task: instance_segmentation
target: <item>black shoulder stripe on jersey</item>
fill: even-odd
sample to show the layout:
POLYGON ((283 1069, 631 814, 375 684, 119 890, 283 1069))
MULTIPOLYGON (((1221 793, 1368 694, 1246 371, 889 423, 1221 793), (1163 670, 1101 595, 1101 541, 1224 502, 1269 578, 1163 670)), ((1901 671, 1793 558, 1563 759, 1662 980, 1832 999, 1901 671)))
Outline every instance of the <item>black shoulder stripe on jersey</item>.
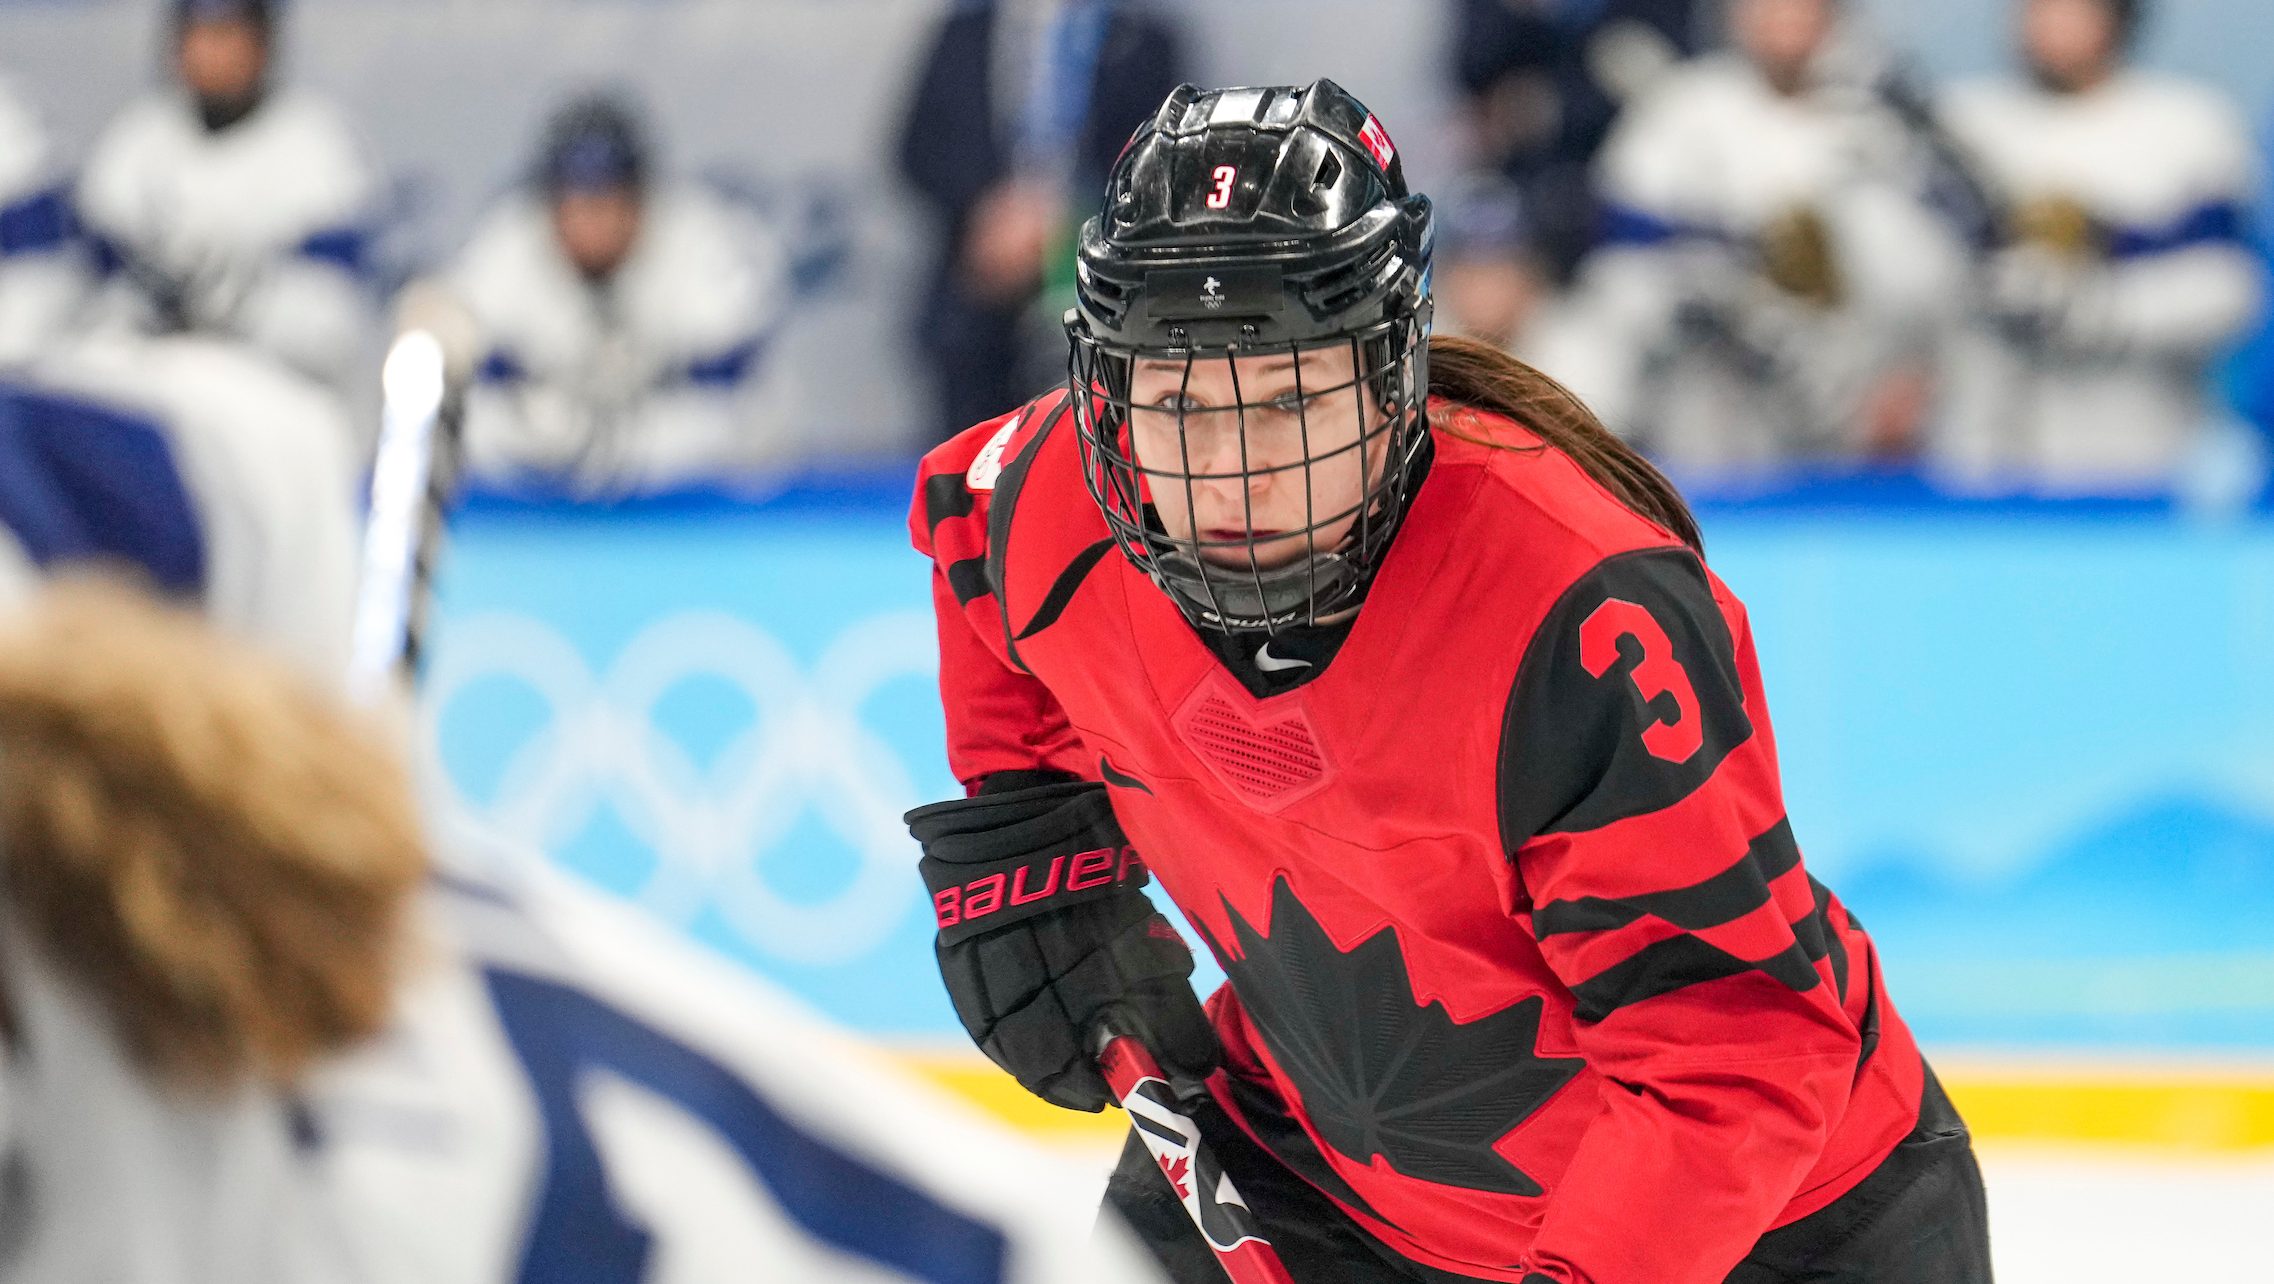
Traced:
POLYGON ((1809 882, 1814 898, 1814 907, 1811 913, 1795 926, 1795 934, 1812 959, 1820 959, 1830 954, 1835 991, 1844 1003, 1848 990, 1848 955, 1840 934, 1830 917, 1833 895, 1825 885, 1811 875, 1809 882))
POLYGON ((1741 974, 1751 966, 1693 936, 1681 935, 1650 945, 1618 964, 1573 986, 1576 1019, 1589 1024, 1600 1022, 1619 1009, 1687 987, 1741 974))
POLYGON ((1758 970, 1797 992, 1806 992, 1822 982, 1797 944, 1768 959, 1757 961, 1742 960, 1692 935, 1684 934, 1647 946, 1625 960, 1573 986, 1576 1019, 1588 1023, 1600 1022, 1618 1010, 1693 986, 1758 970))
POLYGON ((1115 546, 1113 538, 1109 536, 1092 544, 1075 557, 1056 579, 1043 602, 1025 628, 1018 633, 1015 640, 1024 641, 1056 622, 1088 575, 1115 546))
POLYGON ((928 530, 935 531, 942 522, 950 518, 968 517, 975 509, 976 501, 963 472, 940 473, 925 480, 922 489, 924 511, 928 530))
POLYGON ((1771 899, 1769 884, 1800 863, 1788 817, 1751 841, 1746 853, 1721 872, 1688 887, 1615 899, 1591 896, 1550 902, 1532 912, 1535 935, 1541 939, 1567 933, 1612 930, 1649 915, 1686 930, 1696 931, 1732 922, 1757 910, 1771 899))
POLYGON ((1009 613, 1009 603, 1002 587, 1007 583, 1007 542, 1019 496, 1041 447, 1069 411, 1070 401, 1062 398, 1056 410, 998 475, 988 517, 987 574, 997 596, 1008 657, 1020 670, 1031 673, 1018 652, 1015 631, 1009 613))
POLYGON ((1875 954, 1867 943, 1863 981, 1867 988, 1867 1003, 1860 1030, 1861 1042, 1857 1064, 1859 1073, 1876 1051, 1881 1038, 1881 1021, 1878 1000, 1878 982, 1875 954))
POLYGON ((994 591, 987 575, 987 557, 981 555, 950 563, 945 571, 949 585, 960 606, 968 606, 980 597, 994 591))
POLYGON ((1805 992, 1821 984, 1821 978, 1814 968, 1814 960, 1822 957, 1821 951, 1812 955, 1807 946, 1796 939, 1794 943, 1770 958, 1754 961, 1750 965, 1798 992, 1805 992))
POLYGON ((1729 753, 1752 737, 1732 638, 1701 563, 1687 548, 1655 548, 1608 557, 1564 591, 1527 643, 1505 710, 1500 751, 1500 819, 1506 852, 1542 834, 1585 832, 1674 805, 1706 783, 1729 753), (1586 669, 1582 637, 1588 622, 1614 598, 1643 608, 1665 638, 1666 654, 1625 629, 1616 638, 1616 659, 1598 675, 1586 669), (1695 747, 1679 762, 1657 757, 1644 737, 1657 726, 1679 726, 1687 715, 1698 719, 1695 747), (1689 714, 1674 689, 1657 690, 1646 700, 1644 688, 1662 686, 1669 675, 1688 688, 1689 714))

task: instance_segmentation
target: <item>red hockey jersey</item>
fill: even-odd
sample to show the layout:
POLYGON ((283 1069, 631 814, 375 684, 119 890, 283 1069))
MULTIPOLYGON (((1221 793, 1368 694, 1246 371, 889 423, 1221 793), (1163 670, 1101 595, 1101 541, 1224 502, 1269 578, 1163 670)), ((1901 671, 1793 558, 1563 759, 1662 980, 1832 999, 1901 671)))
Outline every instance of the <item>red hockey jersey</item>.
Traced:
POLYGON ((1915 1124, 1924 1076, 1918 1050, 1886 996, 1871 940, 1802 863, 1781 800, 1774 746, 1744 610, 1695 555, 1510 421, 1439 403, 1431 415, 1515 450, 1437 433, 1434 460, 1364 606, 1327 670, 1295 690, 1260 700, 1227 671, 1165 595, 1118 553, 1083 483, 1073 420, 1058 393, 946 443, 925 459, 911 525, 916 545, 933 558, 951 766, 970 786, 997 770, 1053 768, 1107 783, 1126 833, 1231 977, 1209 1003, 1228 1057, 1212 1086, 1234 1120, 1381 1240, 1411 1260, 1465 1276, 1516 1281, 1530 1273, 1593 1284, 1703 1284, 1722 1280, 1762 1233, 1823 1207, 1862 1179, 1915 1124))

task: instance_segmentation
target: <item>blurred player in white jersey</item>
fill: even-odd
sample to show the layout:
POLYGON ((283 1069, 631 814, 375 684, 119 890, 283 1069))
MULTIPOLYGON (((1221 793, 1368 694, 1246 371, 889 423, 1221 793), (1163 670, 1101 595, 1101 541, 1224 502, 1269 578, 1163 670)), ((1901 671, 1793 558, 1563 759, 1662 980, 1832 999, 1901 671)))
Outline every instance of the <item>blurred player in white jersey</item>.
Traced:
POLYGON ((127 588, 75 585, 0 611, 0 987, 0 1165, 0 1281, 345 1282, 362 1278, 330 1196, 306 1160, 307 1127, 290 1094, 317 1060, 382 1028, 409 938, 403 929, 425 865, 408 787, 392 760, 323 707, 311 679, 127 588))
POLYGON ((1916 145, 1897 119, 1839 69, 1850 47, 1841 0, 1734 0, 1730 15, 1735 50, 1702 58, 1668 75, 1628 110, 1598 164, 1607 210, 1606 241, 1584 272, 1585 304, 1602 334, 1598 369, 1570 365, 1558 371, 1615 427, 1685 475, 1746 474, 1796 458, 1899 452, 1907 447, 1928 409, 1931 348, 1960 262, 1956 244, 1927 206, 1916 145))
MULTIPOLYGON (((353 1279, 329 1268, 320 1205, 297 1168, 288 1120, 233 1062, 252 1064, 250 1011, 275 1011, 279 1026, 321 1023, 298 999, 353 994, 353 977, 313 977, 269 939, 251 960, 240 951, 259 938, 188 902, 260 877, 281 890, 271 909, 247 919, 280 931, 321 892, 323 919, 290 935, 322 938, 359 972, 393 955, 392 933, 348 913, 386 890, 358 895, 353 868, 301 871, 277 845, 206 833, 237 862, 205 869, 157 864, 173 854, 157 815, 184 827, 213 821, 214 811, 176 808, 199 790, 166 788, 167 772, 193 772, 203 792, 247 783, 241 805, 285 805, 273 795, 280 754, 303 761, 297 807, 333 812, 340 854, 380 855, 368 813, 330 804, 322 784, 359 764, 321 762, 313 742, 274 743, 257 721, 232 729, 200 713, 227 675, 201 671, 197 656, 154 652, 114 629, 62 633, 0 661, 0 754, 14 783, 0 783, 0 990, 0 1172, 0 1281, 353 1279), (116 729, 130 743, 147 737, 148 761, 112 761, 110 770, 141 773, 135 805, 87 793, 89 774, 59 765, 64 725, 104 710, 136 720, 116 729), (100 836, 58 846, 29 824, 25 807, 73 788, 100 836), (230 953, 277 981, 274 990, 231 981, 230 953), (140 910, 123 917, 111 892, 138 876, 140 910), (37 943, 65 905, 75 906, 59 949, 37 943), (74 868, 41 858, 74 850, 95 862, 74 868), (166 683, 180 691, 174 705, 149 702, 166 683)), ((200 604, 206 618, 312 681, 335 676, 345 662, 355 561, 349 431, 333 398, 264 359, 212 338, 109 335, 0 374, 0 626, 16 626, 41 577, 91 567, 122 568, 159 593, 200 604)), ((370 1029, 387 1011, 365 982, 357 1028, 370 1029)), ((290 1040, 261 1049, 297 1063, 312 1051, 290 1040)), ((415 861, 390 895, 400 903, 420 869, 415 861)))
POLYGON ((2131 492, 2168 486, 2206 420, 2209 364, 2255 316, 2263 288, 2246 240, 2244 207, 2257 182, 2251 136, 2236 107, 2210 87, 2130 69, 2125 62, 2144 18, 2144 0, 2016 0, 2026 75, 1963 86, 1950 94, 1942 114, 2007 217, 1986 262, 1981 313, 1954 355, 1952 414, 1937 456, 1961 477, 2021 483, 2052 492, 2131 492))
POLYGON ((197 599, 217 623, 270 648, 313 675, 336 676, 346 663, 356 550, 354 511, 358 473, 351 429, 334 396, 236 345, 197 336, 146 337, 112 334, 72 343, 33 363, 0 369, 0 542, 45 571, 103 562, 128 564, 161 591, 197 599))
POLYGON ((0 79, 0 362, 19 361, 55 341, 69 323, 86 289, 84 262, 74 237, 70 202, 40 118, 4 79, 0 79))
POLYGON ((275 595, 232 608, 225 585, 298 586, 333 636, 313 648, 335 672, 346 629, 324 605, 349 569, 346 497, 320 484, 281 485, 259 456, 324 438, 320 397, 262 397, 259 366, 180 339, 156 346, 212 415, 184 417, 117 363, 0 384, 0 1282, 142 1284, 673 1284, 715 1281, 1133 1281, 1153 1279, 1118 1234, 1088 1242, 1095 1189, 1014 1141, 933 1101, 747 977, 536 864, 460 844, 430 857, 399 758, 338 708, 330 685, 245 643, 311 659, 307 623, 275 595), (40 594, 37 577, 92 563, 118 564, 211 613, 196 620, 119 591, 40 594))
POLYGON ((469 467, 492 478, 526 474, 583 494, 616 497, 704 482, 746 480, 784 454, 779 371, 767 365, 767 349, 789 300, 787 257, 773 233, 754 214, 697 185, 661 180, 642 123, 628 103, 606 95, 573 101, 554 118, 531 182, 489 214, 462 255, 451 281, 485 334, 487 352, 468 416, 469 467))
POLYGON ((104 315, 146 330, 216 332, 248 343, 325 382, 347 390, 371 355, 376 316, 365 278, 379 181, 364 148, 334 105, 310 94, 277 86, 274 74, 275 0, 174 0, 173 65, 178 82, 127 108, 99 138, 78 188, 79 206, 109 281, 100 297, 104 315))

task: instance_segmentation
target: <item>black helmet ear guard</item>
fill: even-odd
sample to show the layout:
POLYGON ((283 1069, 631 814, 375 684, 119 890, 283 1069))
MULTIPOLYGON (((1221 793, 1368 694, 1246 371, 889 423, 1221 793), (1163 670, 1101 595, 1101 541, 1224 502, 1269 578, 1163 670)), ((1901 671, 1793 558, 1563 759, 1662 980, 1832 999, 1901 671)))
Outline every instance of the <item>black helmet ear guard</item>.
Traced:
MULTIPOLYGON (((1269 630, 1337 615, 1359 604, 1402 518, 1427 447, 1425 403, 1432 211, 1428 198, 1407 191, 1401 160, 1387 133, 1366 107, 1329 80, 1305 86, 1173 91, 1155 118, 1137 131, 1113 169, 1102 212, 1083 227, 1077 250, 1077 306, 1067 314, 1073 399, 1088 484, 1124 554, 1165 590, 1197 625, 1226 631, 1269 630), (1194 363, 1282 354, 1347 344, 1355 376, 1349 383, 1304 391, 1299 401, 1336 394, 1352 396, 1366 425, 1357 444, 1311 455, 1292 465, 1215 475, 1140 465, 1129 437, 1131 378, 1138 360, 1194 363), (1343 449, 1359 453, 1363 492, 1353 509, 1309 516, 1307 557, 1294 565, 1264 570, 1249 539, 1232 543, 1168 537, 1149 504, 1153 490, 1208 480, 1300 469, 1307 488, 1310 468, 1343 449), (1249 565, 1229 568, 1202 552, 1243 545, 1249 565), (1318 532, 1354 518, 1350 536, 1319 548, 1318 532)), ((1243 464, 1248 403, 1222 408, 1240 413, 1243 464)))

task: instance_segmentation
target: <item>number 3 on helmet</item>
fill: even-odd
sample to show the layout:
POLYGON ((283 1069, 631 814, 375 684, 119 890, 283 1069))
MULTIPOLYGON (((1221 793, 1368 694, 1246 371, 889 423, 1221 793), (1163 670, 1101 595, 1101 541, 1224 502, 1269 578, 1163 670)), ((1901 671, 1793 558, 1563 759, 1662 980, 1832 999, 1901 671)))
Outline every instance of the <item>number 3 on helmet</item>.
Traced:
POLYGON ((1215 168, 1212 175, 1213 188, 1205 202, 1207 208, 1220 210, 1229 207, 1232 188, 1237 178, 1237 168, 1231 165, 1220 165, 1215 168))

